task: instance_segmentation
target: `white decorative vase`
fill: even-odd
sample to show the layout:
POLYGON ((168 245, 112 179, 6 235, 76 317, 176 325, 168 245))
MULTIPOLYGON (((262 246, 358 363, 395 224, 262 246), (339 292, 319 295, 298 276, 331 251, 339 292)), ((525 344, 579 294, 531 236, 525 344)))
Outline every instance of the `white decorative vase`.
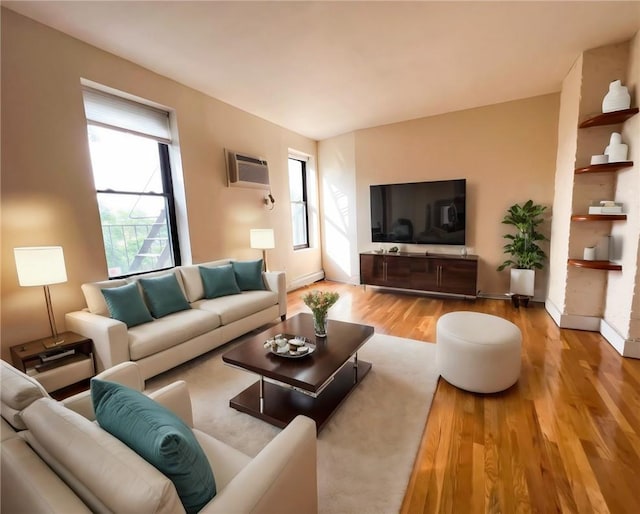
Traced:
POLYGON ((532 297, 534 296, 535 274, 535 270, 525 269, 521 269, 511 268, 510 287, 510 292, 515 295, 516 294, 532 297))
POLYGON ((602 112, 605 113, 628 109, 630 107, 631 99, 627 87, 622 86, 620 79, 610 83, 609 87, 609 91, 605 96, 602 103, 602 112))
POLYGON ((622 143, 621 134, 616 132, 612 132, 609 145, 605 149, 604 154, 608 156, 608 161, 609 163, 626 161, 628 153, 628 147, 626 144, 622 143))

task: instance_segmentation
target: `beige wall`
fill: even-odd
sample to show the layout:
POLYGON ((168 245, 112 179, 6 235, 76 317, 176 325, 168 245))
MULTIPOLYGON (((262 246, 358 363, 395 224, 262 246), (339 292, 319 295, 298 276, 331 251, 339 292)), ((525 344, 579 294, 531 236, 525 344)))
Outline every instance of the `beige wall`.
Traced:
MULTIPOLYGON (((579 101, 579 120, 584 119, 595 113, 602 112, 602 101, 611 81, 618 77, 626 83, 626 70, 628 63, 628 43, 623 43, 585 51, 583 55, 582 77, 579 101)), ((616 273, 604 273, 586 269, 570 267, 568 274, 565 313, 571 315, 602 317, 604 312, 606 291, 608 279, 614 277, 616 273)), ((598 173, 577 176, 574 181, 573 193, 573 213, 585 213, 592 202, 615 197, 616 173, 598 173)), ((604 126, 578 130, 575 167, 585 166, 589 164, 591 155, 603 152, 615 127, 604 126)), ((611 233, 612 225, 608 223, 572 223, 569 244, 569 257, 582 258, 585 246, 595 246, 606 236, 611 233)))
POLYGON ((359 283, 359 261, 357 251, 357 223, 356 198, 355 133, 351 133, 319 142, 318 151, 321 173, 322 226, 323 240, 323 266, 327 278, 340 282, 359 283))
MULTIPOLYGON (((633 346, 632 350, 640 356, 640 272, 638 268, 640 261, 640 233, 637 236, 638 245, 635 266, 636 273, 635 278, 635 283, 632 294, 632 308, 630 313, 629 328, 629 339, 633 341, 629 346, 633 346)), ((630 45, 630 63, 628 75, 628 81, 632 97, 633 105, 637 106, 640 100, 640 31, 635 36, 630 45)), ((630 138, 630 142, 634 142, 630 151, 630 158, 636 163, 640 163, 640 116, 636 115, 633 119, 628 122, 626 129, 631 131, 631 136, 624 135, 630 138)), ((640 173, 637 172, 635 176, 635 184, 640 190, 640 173)), ((638 170, 638 164, 636 164, 634 169, 638 170)), ((635 214, 638 215, 638 209, 635 214)))
POLYGON ((640 118, 636 115, 622 124, 582 129, 577 128, 578 122, 602 111, 602 102, 611 81, 618 79, 628 86, 632 97, 632 105, 637 105, 637 92, 640 81, 640 34, 630 41, 584 51, 564 81, 561 98, 555 198, 554 210, 558 217, 554 219, 550 266, 550 288, 547 307, 561 327, 586 329, 600 331, 622 355, 640 357, 640 329, 637 294, 639 282, 638 265, 640 230, 640 176, 637 164, 640 158, 640 118), (612 173, 574 174, 574 168, 588 165, 592 155, 603 153, 612 132, 621 132, 624 142, 629 145, 629 160, 636 162, 635 166, 612 173), (610 234, 614 237, 614 251, 609 259, 622 265, 622 271, 604 271, 567 267, 566 258, 582 258, 584 247, 600 244, 610 234), (569 222, 570 214, 587 213, 589 205, 602 199, 613 199, 624 204, 627 220, 623 222, 569 222))
MULTIPOLYGON (((69 281, 50 287, 58 325, 63 329, 64 313, 85 306, 79 287, 84 282, 106 278, 106 267, 94 188, 91 175, 80 83, 84 78, 152 101, 171 109, 178 131, 179 152, 174 148, 174 170, 183 172, 187 234, 192 246, 183 253, 195 263, 223 257, 258 258, 260 252, 249 248, 249 228, 274 227, 278 248, 269 252, 270 268, 287 270, 289 282, 321 271, 320 247, 301 253, 292 251, 287 169, 287 155, 290 148, 312 156, 315 162, 316 142, 277 126, 7 10, 2 8, 2 197, 2 355, 6 358, 9 345, 49 335, 42 288, 22 288, 18 286, 12 249, 17 246, 60 245, 64 248, 69 281), (262 203, 264 191, 226 187, 224 147, 261 156, 268 160, 276 208, 269 212, 262 203)), ((318 242, 318 226, 313 229, 318 242)))
MULTIPOLYGON (((467 245, 469 252, 479 255, 478 289, 485 295, 504 295, 509 289, 509 272, 496 272, 496 267, 504 260, 502 235, 509 229, 500 222, 509 205, 530 199, 550 207, 553 200, 554 161, 556 153, 559 95, 553 94, 358 131, 354 133, 355 181, 348 191, 352 163, 347 159, 341 171, 334 166, 342 160, 334 155, 329 173, 324 174, 325 155, 323 145, 328 146, 329 142, 322 142, 320 167, 322 182, 331 182, 331 177, 340 177, 338 189, 348 198, 352 210, 355 199, 357 243, 350 243, 351 262, 357 262, 357 252, 376 248, 370 238, 369 184, 467 178, 467 245)), ((459 253, 462 248, 430 245, 402 245, 405 250, 447 253, 459 253)), ((546 288, 546 273, 542 272, 537 281, 536 296, 544 299, 546 288)), ((327 275, 338 280, 348 278, 343 274, 327 267, 327 275)), ((340 142, 334 142, 343 154, 349 153, 340 142)), ((548 235, 550 227, 548 223, 542 228, 548 235)), ((325 263, 330 258, 325 251, 325 263)), ((359 275, 355 269, 355 282, 359 275)))
POLYGON ((563 81, 560 103, 560 109, 558 125, 558 142, 553 207, 554 215, 552 219, 551 230, 552 236, 550 245, 549 264, 549 288, 547 301, 551 301, 556 310, 564 312, 567 276, 568 271, 567 262, 569 255, 569 237, 571 226, 570 218, 572 211, 572 198, 577 140, 577 127, 579 119, 579 113, 578 109, 582 76, 582 56, 580 56, 563 81))
MULTIPOLYGON (((605 303, 604 320, 625 338, 632 340, 626 346, 626 352, 640 358, 640 274, 638 270, 638 260, 640 249, 640 115, 636 115, 624 123, 622 130, 623 141, 629 145, 628 159, 636 163, 633 167, 618 171, 615 192, 615 199, 626 204, 627 222, 613 225, 611 233, 618 244, 619 252, 618 258, 623 268, 622 273, 610 273, 605 303)), ((640 88, 640 32, 629 42, 625 85, 629 88, 633 105, 637 107, 640 88)))

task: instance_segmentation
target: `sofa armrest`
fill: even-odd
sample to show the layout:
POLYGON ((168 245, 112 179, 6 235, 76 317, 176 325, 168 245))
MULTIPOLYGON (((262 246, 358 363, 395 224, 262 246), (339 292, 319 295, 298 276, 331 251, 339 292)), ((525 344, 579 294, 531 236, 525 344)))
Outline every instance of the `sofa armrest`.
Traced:
POLYGON ((293 512, 309 514, 317 513, 318 505, 316 459, 316 427, 314 421, 303 416, 298 416, 279 434, 244 468, 234 477, 232 481, 203 508, 202 513, 218 513, 222 514, 235 513, 270 514, 276 512, 293 512))
POLYGON ((83 391, 67 398, 63 399, 61 402, 64 406, 88 419, 92 421, 96 419, 90 392, 88 389, 87 391, 83 391))
POLYGON ((179 380, 148 394, 151 399, 162 405, 171 411, 184 421, 189 427, 193 427, 192 405, 186 382, 182 380, 179 380))
POLYGON ((263 272, 264 279, 269 290, 278 293, 278 301, 280 312, 280 316, 284 318, 286 316, 287 302, 286 277, 285 272, 280 272, 275 271, 271 272, 263 272))
POLYGON ((114 319, 84 311, 76 311, 66 314, 65 320, 67 329, 92 339, 95 353, 97 369, 96 373, 112 367, 118 363, 130 360, 128 331, 125 323, 114 319))
MULTIPOLYGON (((139 366, 134 362, 128 361, 116 365, 98 374, 95 378, 121 384, 138 391, 144 391, 144 381, 140 373, 139 366)), ((63 405, 90 420, 95 420, 95 414, 91 398, 90 391, 83 391, 62 400, 63 405)))
MULTIPOLYGON (((152 399, 170 410, 184 421, 189 427, 193 427, 192 405, 186 382, 180 380, 163 387, 151 393, 145 393, 152 399)), ((132 362, 127 362, 116 366, 96 376, 97 378, 118 383, 139 391, 143 391, 143 383, 136 364, 132 362), (136 374, 139 380, 137 383, 136 374)), ((61 401, 64 406, 90 420, 96 420, 90 390, 78 393, 61 401)))
POLYGON ((2 442, 1 462, 2 472, 1 488, 2 506, 2 512, 52 513, 56 512, 79 513, 90 513, 91 511, 31 448, 20 436, 2 442))

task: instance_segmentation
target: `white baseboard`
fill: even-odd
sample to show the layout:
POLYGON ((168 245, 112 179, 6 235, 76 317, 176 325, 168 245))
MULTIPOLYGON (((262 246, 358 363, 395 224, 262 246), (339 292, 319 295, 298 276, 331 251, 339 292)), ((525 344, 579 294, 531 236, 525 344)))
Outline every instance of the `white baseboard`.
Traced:
POLYGON ((632 358, 640 359, 640 341, 636 340, 626 339, 621 335, 608 323, 604 320, 601 321, 600 333, 622 356, 632 358))
POLYGON ((288 285, 287 290, 289 292, 300 288, 321 280, 325 278, 324 270, 320 270, 320 271, 299 277, 294 280, 288 285))
MULTIPOLYGON (((510 301, 511 297, 511 293, 495 293, 478 290, 476 297, 485 299, 506 300, 510 301)), ((545 302, 544 298, 539 296, 534 295, 534 296, 529 298, 531 302, 545 302)))
POLYGON ((623 357, 640 358, 640 341, 626 339, 621 335, 608 323, 604 319, 597 317, 580 316, 570 315, 563 315, 551 300, 547 299, 545 303, 545 308, 556 324, 561 328, 566 328, 599 332, 616 351, 623 357))
POLYGON ((545 308, 555 322, 560 328, 564 328, 589 331, 600 332, 600 328, 601 318, 592 316, 583 316, 562 314, 550 299, 545 300, 545 308))
POLYGON ((561 327, 561 318, 562 316, 560 310, 556 306, 551 300, 547 298, 545 302, 545 308, 558 327, 561 327))
POLYGON ((625 345, 625 339, 608 323, 603 319, 601 319, 599 331, 602 336, 622 355, 624 355, 625 345))
POLYGON ((477 296, 477 298, 487 299, 502 300, 510 300, 510 299, 509 295, 505 294, 489 293, 481 291, 478 291, 477 296))
POLYGON ((627 357, 632 358, 640 359, 640 341, 634 340, 636 341, 629 340, 625 340, 625 346, 623 356, 627 357))

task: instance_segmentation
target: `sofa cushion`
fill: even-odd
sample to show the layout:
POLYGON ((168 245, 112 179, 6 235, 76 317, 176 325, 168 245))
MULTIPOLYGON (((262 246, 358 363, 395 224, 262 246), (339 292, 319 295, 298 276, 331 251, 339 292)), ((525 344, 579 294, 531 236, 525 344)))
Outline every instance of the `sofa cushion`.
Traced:
POLYGON ((2 502, 2 513, 54 513, 91 514, 91 511, 69 487, 48 466, 33 450, 23 438, 16 437, 8 441, 3 441, 1 454, 2 466, 1 494, 2 502))
POLYGON ((149 278, 140 278, 139 283, 143 291, 148 306, 154 318, 160 318, 172 313, 186 310, 191 308, 185 297, 183 292, 180 287, 175 273, 149 278))
POLYGON ((102 291, 111 316, 113 318, 123 322, 130 328, 153 320, 151 315, 141 296, 136 284, 127 284, 119 287, 103 289, 102 291))
POLYGON ((88 309, 91 313, 109 317, 110 315, 102 290, 105 289, 120 287, 129 283, 123 279, 116 279, 82 284, 81 289, 83 292, 88 309))
POLYGON ((4 361, 0 361, 1 365, 0 375, 1 385, 0 390, 1 400, 0 405, 2 417, 16 429, 22 429, 26 428, 20 417, 20 413, 33 402, 39 398, 48 397, 48 394, 41 384, 31 377, 10 365, 4 361))
POLYGON ((211 268, 200 266, 199 270, 203 283, 205 298, 210 299, 228 295, 239 294, 241 291, 236 281, 235 274, 231 265, 224 265, 211 268))
POLYGON ((231 261, 238 285, 242 291, 255 290, 266 290, 262 276, 263 262, 262 258, 257 260, 249 261, 231 261))
POLYGON ((217 491, 222 491, 231 480, 246 466, 251 462, 251 458, 238 450, 195 428, 192 431, 203 450, 208 460, 215 477, 217 491))
POLYGON ((172 482, 154 467, 113 436, 89 420, 49 398, 43 398, 32 403, 23 413, 23 418, 28 428, 27 440, 40 456, 83 500, 95 512, 178 513, 184 510, 172 482))
POLYGON ((91 383, 91 395, 98 423, 103 428, 119 439, 172 480, 187 514, 197 512, 216 495, 216 484, 207 458, 190 428, 172 412, 139 392, 117 383, 93 379, 91 383))
POLYGON ((198 309, 204 311, 217 314, 221 320, 221 324, 226 325, 268 308, 278 303, 278 296, 275 292, 269 291, 245 291, 240 294, 211 299, 206 299, 193 303, 194 310, 198 309))
POLYGON ((191 309, 171 314, 148 323, 134 327, 128 331, 130 359, 135 361, 172 347, 217 328, 221 325, 219 314, 196 309, 191 309))
MULTIPOLYGON (((6 440, 18 437, 18 433, 13 426, 6 421, 4 417, 0 417, 0 441, 4 442, 6 440)), ((1 456, 1 451, 0 454, 1 456)))
POLYGON ((133 275, 126 278, 127 283, 131 283, 133 282, 138 283, 141 278, 149 279, 150 278, 160 277, 168 275, 174 275, 176 278, 181 289, 185 293, 184 285, 182 279, 181 273, 179 271, 179 267, 175 267, 169 269, 161 270, 153 272, 150 272, 138 275, 133 275))
POLYGON ((213 268, 218 266, 227 265, 232 262, 228 259, 211 261, 196 265, 192 265, 180 266, 178 269, 182 279, 187 300, 191 303, 200 300, 204 298, 204 288, 199 269, 201 267, 213 268))

